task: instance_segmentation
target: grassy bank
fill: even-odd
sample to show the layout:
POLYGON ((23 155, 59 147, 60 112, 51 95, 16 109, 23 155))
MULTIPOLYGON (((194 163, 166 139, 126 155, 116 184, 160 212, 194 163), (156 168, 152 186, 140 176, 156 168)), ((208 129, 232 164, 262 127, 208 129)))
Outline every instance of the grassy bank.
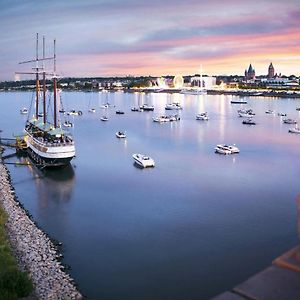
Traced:
POLYGON ((5 223, 7 219, 7 216, 0 203, 0 300, 12 300, 27 296, 31 293, 33 289, 32 284, 28 277, 26 273, 19 271, 14 257, 13 256, 7 238, 5 231, 5 223))

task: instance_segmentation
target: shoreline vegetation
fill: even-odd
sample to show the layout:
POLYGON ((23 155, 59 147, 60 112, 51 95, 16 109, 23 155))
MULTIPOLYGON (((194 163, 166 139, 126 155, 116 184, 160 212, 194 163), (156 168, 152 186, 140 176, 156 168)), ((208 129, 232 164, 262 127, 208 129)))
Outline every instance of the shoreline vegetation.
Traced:
POLYGON ((76 300, 83 299, 75 284, 73 279, 65 272, 65 268, 59 260, 61 256, 58 252, 57 248, 44 232, 38 228, 34 222, 29 217, 16 196, 11 181, 9 172, 0 157, 0 300, 11 300, 30 295, 30 299, 72 299, 76 300))
POLYGON ((33 286, 31 281, 28 275, 25 271, 22 271, 18 268, 17 263, 13 255, 12 250, 7 237, 5 227, 8 217, 0 202, 0 299, 5 300, 12 300, 20 298, 29 296, 33 291, 33 286))

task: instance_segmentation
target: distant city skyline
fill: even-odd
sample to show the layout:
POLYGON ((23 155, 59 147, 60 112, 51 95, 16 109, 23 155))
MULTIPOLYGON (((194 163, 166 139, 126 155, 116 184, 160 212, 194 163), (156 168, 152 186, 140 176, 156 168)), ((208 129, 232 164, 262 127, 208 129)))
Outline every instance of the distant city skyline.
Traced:
MULTIPOLYGON (((263 0, 258 3, 246 1, 230 0, 225 2, 218 0, 205 1, 199 0, 180 1, 176 0, 154 0, 150 1, 132 0, 103 0, 51 1, 43 0, 5 1, 1 0, 0 23, 1 27, 0 38, 1 42, 0 55, 0 80, 14 80, 14 72, 21 69, 17 62, 33 58, 35 54, 35 35, 38 31, 41 36, 46 35, 48 54, 53 38, 57 39, 58 70, 61 76, 82 77, 103 76, 142 76, 185 75, 198 73, 202 64, 204 74, 213 75, 242 75, 251 62, 257 75, 267 75, 269 66, 272 61, 277 73, 300 76, 300 9, 298 0, 291 0, 287 2, 276 0, 263 0)), ((31 78, 22 75, 21 79, 31 78)))

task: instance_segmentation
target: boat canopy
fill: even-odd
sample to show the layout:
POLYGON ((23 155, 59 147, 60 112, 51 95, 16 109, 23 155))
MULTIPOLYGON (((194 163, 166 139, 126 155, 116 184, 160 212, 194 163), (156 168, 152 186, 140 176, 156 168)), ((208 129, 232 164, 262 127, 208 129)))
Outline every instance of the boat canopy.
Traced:
POLYGON ((65 131, 61 128, 58 128, 51 130, 48 132, 51 136, 55 136, 57 137, 61 136, 65 134, 65 131))

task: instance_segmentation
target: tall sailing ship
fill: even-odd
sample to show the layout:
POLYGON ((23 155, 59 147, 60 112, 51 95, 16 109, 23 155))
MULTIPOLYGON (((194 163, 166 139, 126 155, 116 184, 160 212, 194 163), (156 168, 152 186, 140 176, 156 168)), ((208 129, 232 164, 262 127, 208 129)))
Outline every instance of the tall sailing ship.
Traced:
POLYGON ((37 165, 46 168, 67 166, 75 155, 75 146, 73 138, 70 133, 62 128, 58 116, 58 101, 56 67, 56 42, 54 39, 54 49, 52 57, 45 57, 45 40, 43 36, 43 55, 41 59, 39 56, 39 39, 37 33, 36 42, 36 58, 32 60, 22 62, 19 64, 35 63, 35 67, 33 67, 31 72, 16 72, 19 74, 34 74, 36 78, 35 97, 35 110, 33 118, 27 120, 25 126, 27 149, 28 153, 37 165), (50 109, 46 110, 46 76, 52 76, 53 90, 53 99, 49 99, 53 108, 53 117, 50 117, 50 109), (45 70, 45 61, 53 61, 53 72, 50 73, 45 70), (39 105, 42 101, 42 113, 39 112, 39 105), (42 78, 42 88, 40 88, 40 75, 42 78), (42 97, 39 96, 41 92, 42 97))

